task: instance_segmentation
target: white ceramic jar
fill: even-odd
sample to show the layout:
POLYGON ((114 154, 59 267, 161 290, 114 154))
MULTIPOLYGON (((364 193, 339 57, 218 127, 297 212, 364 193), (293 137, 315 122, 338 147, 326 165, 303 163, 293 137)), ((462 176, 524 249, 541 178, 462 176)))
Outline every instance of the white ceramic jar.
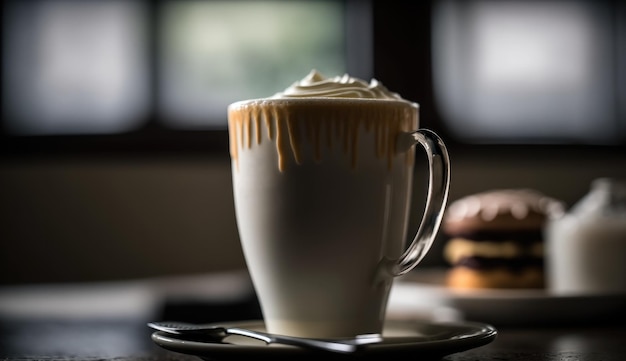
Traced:
POLYGON ((546 227, 546 239, 547 253, 546 257, 547 283, 550 291, 559 294, 603 294, 626 293, 626 182, 607 178, 600 178, 592 182, 590 191, 563 216, 548 223, 546 227))

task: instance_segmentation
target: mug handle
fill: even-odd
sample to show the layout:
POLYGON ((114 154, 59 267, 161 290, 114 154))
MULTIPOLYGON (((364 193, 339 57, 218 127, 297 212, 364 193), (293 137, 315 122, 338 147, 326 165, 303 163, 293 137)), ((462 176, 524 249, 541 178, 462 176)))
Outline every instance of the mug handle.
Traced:
POLYGON ((431 247, 441 224, 448 198, 450 179, 450 173, 449 156, 445 145, 437 134, 427 129, 419 129, 419 130, 401 135, 405 138, 398 142, 399 147, 408 148, 419 143, 427 153, 429 165, 429 183, 425 210, 415 237, 399 259, 389 262, 387 270, 391 276, 398 276, 408 273, 421 261, 431 247))

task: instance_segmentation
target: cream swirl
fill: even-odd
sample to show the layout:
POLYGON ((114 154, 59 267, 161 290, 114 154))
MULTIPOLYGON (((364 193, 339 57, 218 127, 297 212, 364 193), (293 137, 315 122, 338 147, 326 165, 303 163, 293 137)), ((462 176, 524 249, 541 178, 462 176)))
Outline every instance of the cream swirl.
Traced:
POLYGON ((303 79, 296 82, 282 92, 275 94, 272 98, 288 98, 321 97, 344 98, 390 99, 395 100, 405 100, 398 94, 390 91, 374 78, 369 84, 365 81, 357 78, 351 77, 347 74, 331 78, 327 78, 315 70, 313 70, 303 79))

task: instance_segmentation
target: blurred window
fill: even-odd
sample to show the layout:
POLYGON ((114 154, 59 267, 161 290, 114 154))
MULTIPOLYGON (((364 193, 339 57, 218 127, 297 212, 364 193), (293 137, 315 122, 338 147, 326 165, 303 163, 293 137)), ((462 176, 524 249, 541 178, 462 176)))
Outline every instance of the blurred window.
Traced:
POLYGON ((114 133, 134 129, 144 119, 148 104, 147 77, 148 73, 145 44, 145 8, 135 1, 15 1, 5 3, 3 22, 3 41, 2 94, 4 127, 10 133, 24 135, 94 133, 114 133))
POLYGON ((370 14, 361 12, 368 2, 341 0, 304 0, 290 1, 268 0, 173 0, 151 1, 127 0, 66 0, 24 1, 3 1, 2 122, 5 133, 15 135, 110 134, 141 130, 149 123, 171 130, 226 129, 226 105, 238 100, 270 96, 304 77, 314 68, 330 76, 351 72, 356 75, 371 77, 369 22, 356 24, 350 14, 365 20, 370 14), (360 39, 356 48, 346 40, 351 33, 360 39))
POLYGON ((227 105, 238 100, 267 97, 283 89, 315 68, 324 74, 335 75, 347 72, 344 26, 343 3, 334 1, 169 1, 163 4, 161 24, 161 43, 159 75, 162 80, 158 104, 168 126, 187 128, 224 127, 227 105))
POLYGON ((562 0, 530 1, 498 1, 480 0, 466 1, 445 0, 435 3, 433 23, 433 63, 435 95, 444 120, 455 136, 462 141, 473 143, 570 143, 611 144, 626 139, 624 72, 626 68, 624 40, 624 9, 619 7, 619 2, 562 0))

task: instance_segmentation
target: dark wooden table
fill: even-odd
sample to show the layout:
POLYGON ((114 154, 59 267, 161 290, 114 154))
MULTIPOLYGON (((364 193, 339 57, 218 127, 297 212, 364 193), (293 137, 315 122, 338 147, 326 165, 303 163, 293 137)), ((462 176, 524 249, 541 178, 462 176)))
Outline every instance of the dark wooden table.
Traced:
MULTIPOLYGON (((194 356, 180 354, 162 349, 153 343, 150 338, 150 331, 142 320, 28 320, 4 319, 0 322, 0 360, 195 360, 200 360, 194 356)), ((496 340, 487 345, 463 352, 446 356, 443 360, 454 361, 503 360, 546 361, 626 361, 626 327, 622 325, 592 325, 590 326, 579 326, 540 328, 500 328, 496 340)))
MULTIPOLYGON (((0 361, 15 360, 195 360, 199 358, 165 350, 153 343, 150 337, 152 331, 146 326, 146 322, 157 320, 176 320, 196 322, 215 322, 260 319, 261 315, 256 298, 248 281, 244 281, 224 298, 221 290, 217 296, 204 294, 200 297, 194 293, 187 293, 180 285, 186 282, 176 279, 169 283, 176 286, 170 291, 177 297, 167 297, 158 302, 151 313, 134 316, 128 309, 145 309, 143 304, 128 308, 123 315, 112 312, 93 313, 82 310, 72 310, 77 307, 71 301, 79 296, 80 292, 63 288, 26 293, 21 290, 0 290, 0 361), (49 302, 67 306, 67 312, 29 313, 28 303, 32 302, 34 297, 49 310, 49 302), (28 297, 11 297, 16 294, 28 294, 28 297), (70 294, 65 300, 58 294, 70 294), (11 310, 21 310, 18 315, 11 310)), ((614 319, 595 321, 589 319, 584 323, 571 322, 547 325, 506 326, 491 322, 498 330, 498 337, 490 344, 444 357, 445 361, 522 361, 626 361, 626 319, 617 315, 614 319)), ((218 290, 227 289, 238 282, 236 277, 226 277, 194 279, 188 283, 191 290, 208 289, 211 284, 218 290)), ((143 284, 121 285, 119 294, 137 294, 137 289, 144 287, 149 290, 169 288, 160 283, 147 286, 143 284)), ((114 294, 116 287, 89 288, 87 303, 99 298, 101 294, 114 294)), ((420 357, 408 355, 407 360, 424 360, 420 357)), ((118 305, 126 299, 116 295, 118 305)), ((158 292, 159 300, 166 293, 158 292)), ((128 297, 129 302, 139 297, 128 297)))
POLYGON ((449 356, 444 360, 459 361, 496 360, 501 361, 507 360, 568 361, 611 361, 626 360, 626 327, 622 325, 598 325, 594 326, 578 326, 542 328, 525 328, 521 329, 509 328, 499 328, 498 338, 491 344, 475 349, 449 356))

